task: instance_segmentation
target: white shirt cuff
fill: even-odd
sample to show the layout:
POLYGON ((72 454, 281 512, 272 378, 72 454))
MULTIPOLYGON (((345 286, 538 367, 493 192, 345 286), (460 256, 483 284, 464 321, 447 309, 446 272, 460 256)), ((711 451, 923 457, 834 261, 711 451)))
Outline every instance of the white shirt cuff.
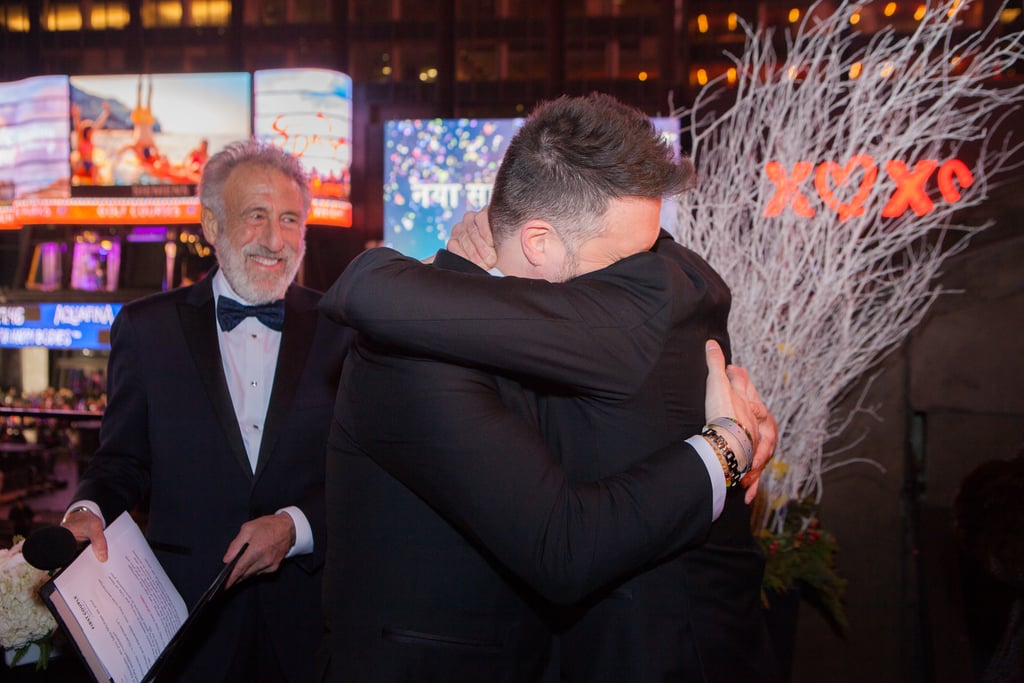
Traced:
POLYGON ((305 515, 298 507, 292 506, 288 506, 277 511, 278 513, 283 512, 287 513, 292 519, 295 527, 296 539, 292 547, 286 555, 286 558, 306 554, 312 553, 314 545, 312 530, 310 525, 305 515))
POLYGON ((106 527, 106 522, 98 504, 90 500, 87 499, 83 500, 75 501, 68 506, 66 510, 70 510, 76 507, 85 507, 94 514, 101 520, 104 530, 106 527))
POLYGON ((712 521, 717 520, 723 509, 726 496, 726 480, 721 464, 713 449, 702 436, 696 435, 685 440, 696 450, 701 458, 709 474, 713 490, 712 513, 712 521))

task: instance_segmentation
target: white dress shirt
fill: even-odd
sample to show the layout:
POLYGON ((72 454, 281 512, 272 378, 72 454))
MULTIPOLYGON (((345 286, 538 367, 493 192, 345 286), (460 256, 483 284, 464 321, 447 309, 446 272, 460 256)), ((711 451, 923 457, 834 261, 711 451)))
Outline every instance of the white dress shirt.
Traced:
MULTIPOLYGON (((266 327, 256 317, 247 317, 231 331, 224 331, 217 325, 218 339, 225 376, 251 469, 256 470, 281 341, 282 333, 266 327)), ((287 556, 312 552, 313 542, 311 527, 303 512, 293 505, 279 510, 292 516, 296 532, 296 541, 287 556)), ((252 304, 236 294, 219 269, 213 277, 212 285, 215 298, 227 296, 246 305, 252 304)))
MULTIPOLYGON (((281 341, 282 333, 270 329, 253 317, 248 317, 228 333, 222 330, 216 320, 212 321, 217 326, 218 340, 225 376, 251 470, 256 470, 281 341)), ((311 527, 304 513, 297 506, 288 506, 277 511, 289 514, 295 526, 296 540, 286 557, 310 553, 313 549, 313 537, 311 527)), ((212 284, 215 300, 223 295, 245 304, 251 303, 236 294, 219 269, 213 277, 212 284)), ((99 507, 94 501, 80 500, 68 507, 84 506, 95 514, 107 525, 99 507)))

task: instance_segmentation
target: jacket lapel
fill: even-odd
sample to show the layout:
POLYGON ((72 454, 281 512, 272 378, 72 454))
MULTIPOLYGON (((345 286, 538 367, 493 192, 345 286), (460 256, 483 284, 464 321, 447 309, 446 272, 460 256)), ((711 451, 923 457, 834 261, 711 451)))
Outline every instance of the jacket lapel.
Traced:
POLYGON ((218 422, 224 431, 233 455, 247 477, 252 478, 252 471, 246 453, 224 373, 217 334, 215 304, 212 289, 212 273, 199 283, 194 285, 186 300, 177 306, 184 334, 218 422))
POLYGON ((258 480, 272 454, 285 424, 300 383, 313 341, 318 317, 318 309, 301 304, 301 298, 293 295, 294 288, 290 288, 286 298, 285 322, 264 429, 255 475, 258 480))

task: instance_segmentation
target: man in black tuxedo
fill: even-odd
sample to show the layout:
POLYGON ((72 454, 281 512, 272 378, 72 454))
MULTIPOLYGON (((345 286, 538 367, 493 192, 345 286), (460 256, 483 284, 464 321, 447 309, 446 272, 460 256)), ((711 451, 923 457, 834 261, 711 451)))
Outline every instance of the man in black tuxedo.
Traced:
MULTIPOLYGON (((545 142, 592 166, 579 188, 547 184, 546 207, 531 218, 532 205, 509 222, 517 226, 499 265, 506 274, 571 281, 564 285, 484 277, 475 266, 443 251, 430 269, 383 249, 360 256, 325 296, 322 306, 370 333, 359 338, 343 374, 328 458, 329 546, 324 597, 329 626, 330 680, 557 681, 557 666, 552 668, 550 628, 575 629, 576 617, 537 600, 572 603, 606 592, 642 567, 702 540, 724 497, 725 478, 717 450, 697 433, 704 421, 703 339, 723 336, 729 293, 703 261, 689 272, 648 251, 655 239, 661 197, 684 188, 690 168, 677 162, 643 116, 602 98, 561 101, 534 114, 513 142, 494 188, 512 188, 517 140, 529 146, 531 126, 562 128, 545 142), (596 412, 559 432, 553 392, 586 394, 596 412), (570 469, 617 451, 597 476, 573 478, 570 469), (665 353, 685 364, 686 376, 662 376, 665 353), (665 349, 689 321, 686 349, 665 349), (486 355, 454 365, 463 344, 486 355), (697 399, 674 415, 676 391, 697 399), (538 428, 563 458, 564 469, 545 449, 538 428), (433 333, 457 341, 448 352, 429 338, 433 333), (594 431, 596 440, 574 439, 573 430, 594 431), (490 290, 496 282, 514 288, 502 295, 490 290), (614 163, 598 152, 616 145, 614 163), (566 453, 577 447, 575 466, 566 453)), ((651 630, 666 624, 675 660, 699 667, 695 640, 684 632, 686 586, 662 590, 670 618, 646 618, 651 630)), ((742 448, 743 433, 719 429, 746 468, 753 448, 742 448)), ((710 404, 714 415, 731 416, 732 404, 710 404)), ((649 604, 655 592, 645 589, 634 604, 649 604)))
POLYGON ((322 633, 321 576, 326 543, 323 488, 325 443, 340 370, 352 332, 318 313, 319 294, 292 283, 302 261, 310 193, 306 175, 296 157, 251 139, 230 145, 207 162, 200 188, 204 237, 215 247, 219 269, 199 283, 132 302, 124 307, 112 327, 109 367, 109 403, 102 422, 99 448, 62 523, 80 539, 89 539, 100 560, 108 553, 102 527, 122 512, 148 501, 147 540, 190 608, 228 560, 247 542, 248 546, 228 580, 232 588, 160 680, 204 681, 310 681, 315 647, 322 633))
MULTIPOLYGON (((748 476, 745 500, 739 488, 729 490, 724 509, 705 542, 609 593, 598 593, 560 614, 563 681, 664 680, 675 670, 686 670, 688 680, 776 682, 781 677, 769 641, 760 604, 760 586, 765 562, 751 532, 749 504, 756 493, 756 480, 748 476), (673 617, 667 606, 683 599, 675 586, 685 584, 689 594, 673 617), (696 643, 688 663, 682 664, 679 641, 696 643), (684 623, 691 633, 681 638, 684 623)), ((679 426, 681 409, 700 400, 687 385, 666 386, 664 379, 677 375, 686 362, 692 368, 698 340, 672 335, 656 375, 660 386, 655 393, 633 392, 630 401, 609 400, 585 384, 585 363, 574 369, 578 384, 573 384, 562 371, 519 358, 514 348, 532 345, 546 333, 522 326, 498 343, 486 332, 486 321, 515 314, 504 305, 521 299, 510 281, 494 282, 489 297, 452 288, 452 275, 438 276, 431 286, 446 289, 443 307, 433 302, 406 308, 381 301, 406 301, 427 279, 417 267, 406 272, 401 263, 378 264, 358 281, 375 297, 357 297, 368 320, 355 324, 382 342, 462 363, 483 363, 503 370, 531 374, 550 385, 540 403, 545 407, 548 443, 562 443, 563 463, 572 478, 592 479, 631 461, 623 439, 656 438, 661 428, 679 426), (467 298, 488 312, 464 327, 458 311, 467 298), (624 413, 655 419, 632 424, 624 413), (581 452, 600 452, 601 458, 576 457, 581 452), (371 312, 371 308, 387 311, 384 317, 371 312), (604 450, 610 443, 621 449, 604 450)), ((708 265, 662 230, 651 251, 680 267, 694 283, 704 282, 711 290, 728 291, 708 265)), ((467 252, 479 263, 495 262, 486 214, 470 212, 456 229, 467 252)), ((529 305, 518 309, 519 316, 531 318, 529 305)), ((581 336, 571 348, 578 348, 586 342, 581 336)), ((621 269, 621 263, 605 270, 621 269)))

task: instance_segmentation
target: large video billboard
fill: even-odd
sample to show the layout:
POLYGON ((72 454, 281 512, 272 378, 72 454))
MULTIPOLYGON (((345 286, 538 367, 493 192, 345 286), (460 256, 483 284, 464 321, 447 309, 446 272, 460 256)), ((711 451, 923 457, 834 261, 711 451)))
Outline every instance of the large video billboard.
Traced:
MULTIPOLYGON (((389 121, 385 123, 384 189, 384 243, 413 258, 426 258, 445 246, 451 228, 467 210, 480 210, 488 204, 498 168, 511 139, 525 119, 433 119, 389 121)), ((652 121, 678 151, 680 122, 674 118, 656 118, 652 121)), ((675 202, 665 201, 661 213, 662 227, 675 234, 676 225, 675 202)))
POLYGON ((247 73, 196 73, 89 76, 71 76, 70 84, 71 151, 68 158, 73 196, 185 197, 194 195, 205 159, 229 143, 251 135, 251 76, 247 73))
POLYGON ((350 177, 352 134, 352 82, 348 76, 339 72, 320 69, 278 69, 255 71, 254 76, 254 134, 299 157, 311 175, 311 187, 315 198, 349 201, 350 196, 350 177))
POLYGON ((0 83, 0 204, 10 204, 15 200, 68 197, 69 192, 67 159, 69 154, 68 95, 68 76, 42 76, 9 83, 0 83))
POLYGON ((142 74, 91 76, 51 76, 0 84, 0 229, 17 229, 26 224, 130 225, 198 223, 200 213, 196 193, 205 161, 229 143, 256 135, 299 157, 310 174, 313 199, 309 220, 311 225, 351 227, 350 180, 352 133, 352 83, 344 73, 320 69, 277 69, 247 73, 142 74))

